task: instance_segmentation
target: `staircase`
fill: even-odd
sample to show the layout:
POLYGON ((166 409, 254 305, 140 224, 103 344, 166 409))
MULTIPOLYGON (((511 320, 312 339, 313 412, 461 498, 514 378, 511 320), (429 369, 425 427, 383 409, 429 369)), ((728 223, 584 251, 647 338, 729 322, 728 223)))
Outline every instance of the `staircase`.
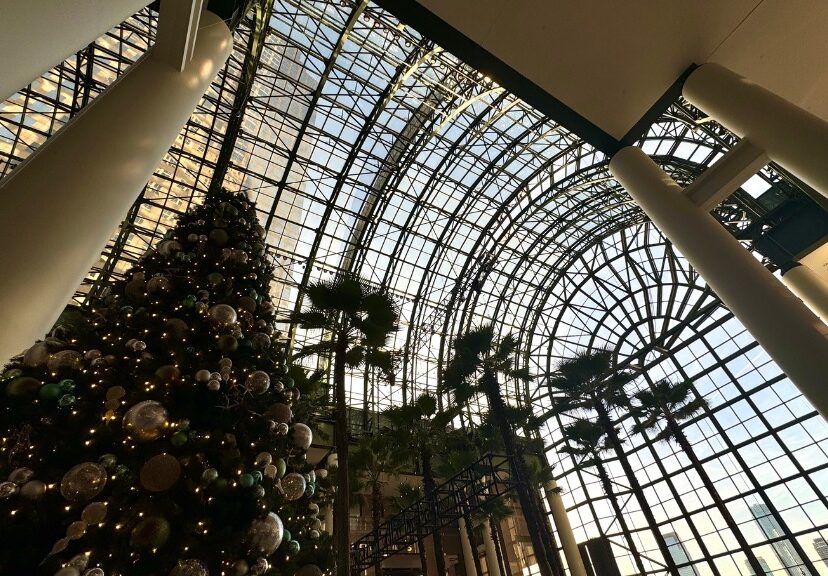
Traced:
POLYGON ((514 488, 514 483, 511 479, 508 457, 486 454, 482 458, 437 487, 432 495, 427 495, 388 520, 352 544, 351 553, 352 557, 351 568, 354 575, 364 571, 391 556, 404 551, 440 528, 457 522, 461 517, 478 509, 486 503, 501 496, 514 488))

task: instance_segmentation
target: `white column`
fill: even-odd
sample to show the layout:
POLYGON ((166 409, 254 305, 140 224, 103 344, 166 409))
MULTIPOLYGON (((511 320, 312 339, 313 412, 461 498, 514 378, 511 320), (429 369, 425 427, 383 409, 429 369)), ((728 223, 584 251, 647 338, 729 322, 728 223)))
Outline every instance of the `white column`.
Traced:
POLYGON ((0 89, 0 101, 4 100, 71 55, 80 50, 148 4, 149 0, 4 0, 0 9, 0 89))
POLYGON ((434 544, 434 537, 430 533, 424 540, 426 555, 426 561, 428 572, 428 576, 446 576, 444 575, 438 575, 438 567, 436 559, 436 548, 434 544))
POLYGON ((463 558, 466 576, 477 576, 476 569, 472 554, 474 553, 467 532, 465 519, 461 517, 458 524, 459 528, 463 558))
POLYGON ((725 304, 823 416, 828 415, 828 386, 825 382, 828 371, 828 327, 807 308, 720 224, 709 214, 692 203, 682 192, 681 188, 642 151, 634 147, 626 147, 617 153, 610 162, 610 171, 655 224, 685 257, 725 304))
POLYGON ((805 264, 798 263, 781 274, 783 283, 813 311, 824 322, 828 324, 828 283, 813 270, 805 264))
POLYGON ((554 522, 561 542, 568 567, 572 576, 586 576, 586 572, 580 552, 562 499, 558 491, 556 480, 552 479, 546 483, 546 494, 549 504, 554 522))
POLYGON ((325 507, 324 514, 324 523, 325 531, 332 535, 334 530, 333 513, 333 504, 329 504, 325 507))
POLYGON ((823 195, 828 195, 828 123, 788 101, 717 64, 707 63, 692 72, 683 86, 683 95, 687 100, 740 137, 748 138, 753 144, 766 151, 770 159, 785 167, 823 195))
POLYGON ((0 363, 23 350, 48 331, 154 171, 232 50, 232 34, 218 16, 206 11, 201 17, 193 58, 181 72, 150 53, 3 180, 0 187, 0 283, 0 363))
POLYGON ((490 520, 488 518, 483 521, 483 538, 489 576, 501 576, 500 566, 495 548, 495 543, 492 537, 490 520))

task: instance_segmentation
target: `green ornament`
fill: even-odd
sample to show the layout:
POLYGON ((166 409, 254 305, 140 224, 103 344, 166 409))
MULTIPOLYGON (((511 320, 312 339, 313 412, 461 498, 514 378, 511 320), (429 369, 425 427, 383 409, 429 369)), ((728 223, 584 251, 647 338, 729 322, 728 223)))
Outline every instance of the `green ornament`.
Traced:
POLYGON ((40 387, 39 394, 42 399, 49 400, 53 400, 57 398, 61 395, 62 391, 59 384, 55 383, 48 383, 40 387))
POLYGON ((206 482, 210 483, 218 479, 219 473, 215 468, 209 468, 203 472, 202 477, 206 482))
POLYGON ((254 486, 255 481, 252 475, 248 473, 244 473, 239 478, 239 483, 242 487, 246 488, 250 488, 254 486))
POLYGON ((172 444, 177 447, 184 446, 182 445, 186 444, 189 438, 187 432, 179 430, 174 434, 172 435, 171 440, 172 444))
POLYGON ((224 280, 224 276, 218 272, 213 272, 207 275, 207 281, 211 288, 216 288, 221 285, 224 280))
POLYGON ((184 298, 183 302, 184 306, 188 308, 192 308, 195 304, 197 300, 197 299, 195 295, 189 295, 184 298))
POLYGON ((265 496, 265 490, 263 486, 259 485, 256 485, 254 489, 254 493, 255 497, 260 498, 261 498, 265 496))
POLYGON ((180 370, 175 365, 163 365, 155 371, 155 376, 163 383, 171 384, 179 381, 181 376, 180 370))
POLYGON ((286 528, 283 529, 283 533, 282 542, 284 543, 288 542, 291 540, 292 536, 291 532, 286 528))
POLYGON ((57 403, 59 407, 63 408, 67 408, 71 406, 75 403, 76 399, 75 395, 69 394, 65 394, 59 398, 57 403))
POLYGON ((218 347, 221 352, 226 354, 234 352, 238 349, 239 342, 234 336, 230 335, 222 335, 218 340, 218 347))
POLYGON ((130 545, 133 549, 140 550, 149 550, 163 547, 166 543, 170 535, 170 524, 164 517, 149 517, 138 523, 132 531, 130 537, 130 545))
POLYGON ((12 380, 6 387, 6 393, 8 396, 19 397, 33 396, 37 393, 41 386, 42 382, 38 379, 28 376, 19 376, 12 380))
POLYGON ((251 473, 254 479, 257 483, 262 481, 263 477, 262 472, 258 470, 255 471, 251 473))
POLYGON ((74 380, 70 379, 63 379, 58 383, 61 391, 65 393, 72 392, 75 388, 75 384, 74 380))
POLYGON ((287 389, 292 389, 295 385, 295 383, 292 377, 288 376, 286 376, 283 380, 284 384, 287 389))
POLYGON ((116 455, 109 453, 102 455, 99 459, 99 463, 107 469, 110 469, 114 467, 117 461, 116 455))
POLYGON ((313 496, 315 492, 315 484, 310 482, 306 484, 305 495, 309 497, 313 496))
POLYGON ((15 368, 16 369, 11 369, 6 371, 3 375, 3 379, 6 380, 16 378, 22 375, 23 371, 19 369, 15 368))
POLYGON ((277 474, 278 478, 282 478, 286 472, 286 461, 282 458, 277 458, 274 462, 277 469, 277 474))
POLYGON ((116 467, 115 471, 115 475, 118 476, 124 476, 129 472, 129 468, 125 465, 121 464, 116 467))
POLYGON ((287 547, 288 545, 287 550, 289 554, 294 555, 299 553, 301 547, 300 546, 299 542, 294 540, 292 540, 288 542, 287 547))

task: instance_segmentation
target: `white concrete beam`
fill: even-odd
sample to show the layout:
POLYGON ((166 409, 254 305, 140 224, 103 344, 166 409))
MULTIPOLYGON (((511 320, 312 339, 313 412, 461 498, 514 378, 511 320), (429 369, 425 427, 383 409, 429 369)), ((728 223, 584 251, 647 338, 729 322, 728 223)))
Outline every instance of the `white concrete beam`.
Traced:
POLYGON ((734 192, 751 177, 770 161, 765 151, 754 145, 747 139, 743 139, 706 170, 691 184, 684 189, 684 194, 697 206, 706 211, 711 210, 734 192))
POLYGON ((160 10, 158 29, 156 43, 152 52, 152 57, 167 63, 179 71, 183 71, 187 64, 192 58, 204 0, 162 0, 160 10))

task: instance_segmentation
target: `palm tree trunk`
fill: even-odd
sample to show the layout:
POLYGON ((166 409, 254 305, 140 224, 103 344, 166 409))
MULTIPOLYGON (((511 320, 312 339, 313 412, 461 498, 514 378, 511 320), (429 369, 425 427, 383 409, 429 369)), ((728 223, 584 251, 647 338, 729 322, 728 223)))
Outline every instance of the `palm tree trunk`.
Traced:
POLYGON ((526 521, 535 556, 541 576, 563 576, 562 564, 557 555, 557 546, 551 535, 543 536, 547 533, 540 515, 540 511, 535 500, 532 496, 528 472, 521 453, 516 446, 512 429, 508 424, 505 414, 505 409, 496 378, 493 374, 484 374, 482 380, 494 421, 501 434, 502 440, 512 467, 516 482, 516 488, 522 512, 526 521))
POLYGON ((350 576, 350 498, 348 466, 348 433, 347 410, 345 391, 345 358, 347 351, 347 339, 345 334, 339 334, 336 349, 334 365, 334 380, 336 391, 335 441, 338 465, 337 483, 335 529, 337 573, 346 576, 350 576))
POLYGON ((688 439, 673 417, 670 411, 663 407, 668 425, 677 442, 688 457, 702 482, 737 541, 740 547, 744 552, 750 565, 756 576, 764 576, 764 570, 729 510, 715 488, 709 476, 694 451, 688 439))
MULTIPOLYGON (((432 576, 428 574, 428 565, 427 561, 424 541, 421 539, 417 541, 418 552, 419 556, 421 565, 422 576, 432 576)), ((761 574, 757 576, 762 576, 761 574)))
POLYGON ((433 476, 432 463, 432 455, 429 447, 422 447, 422 455, 423 479, 425 495, 429 502, 433 518, 431 519, 436 528, 433 533, 433 537, 435 553, 435 560, 438 572, 438 576, 446 576, 446 571, 445 560, 443 552, 441 528, 439 521, 439 516, 436 489, 436 484, 433 476))
MULTIPOLYGON (((372 527, 375 534, 377 533, 383 517, 383 498, 380 480, 376 478, 372 483, 372 527)), ((382 560, 375 567, 375 576, 382 576, 382 560)))
POLYGON ((604 490, 611 504, 612 508, 621 528, 622 533, 627 541, 628 547, 640 574, 644 574, 645 570, 641 556, 637 549, 631 532, 616 496, 612 488, 612 484, 608 474, 601 460, 596 456, 594 456, 597 471, 604 490))
MULTIPOLYGON (((464 518, 464 525, 469 542, 472 554, 472 559, 477 576, 483 576, 482 564, 481 566, 478 550, 478 547, 471 520, 471 516, 467 514, 464 518)), ((474 576, 476 575, 466 575, 469 576, 474 576)))
POLYGON ((659 529, 651 508, 647 502, 640 484, 624 451, 616 430, 609 416, 608 410, 598 401, 595 406, 599 422, 606 432, 610 443, 623 469, 635 497, 638 502, 643 514, 651 529, 670 573, 677 574, 677 569, 673 558, 659 529))
POLYGON ((504 544, 500 529, 499 523, 494 518, 490 518, 490 526, 491 534, 495 547, 496 554, 501 567, 501 573, 505 576, 512 576, 510 563, 504 548, 504 544))

